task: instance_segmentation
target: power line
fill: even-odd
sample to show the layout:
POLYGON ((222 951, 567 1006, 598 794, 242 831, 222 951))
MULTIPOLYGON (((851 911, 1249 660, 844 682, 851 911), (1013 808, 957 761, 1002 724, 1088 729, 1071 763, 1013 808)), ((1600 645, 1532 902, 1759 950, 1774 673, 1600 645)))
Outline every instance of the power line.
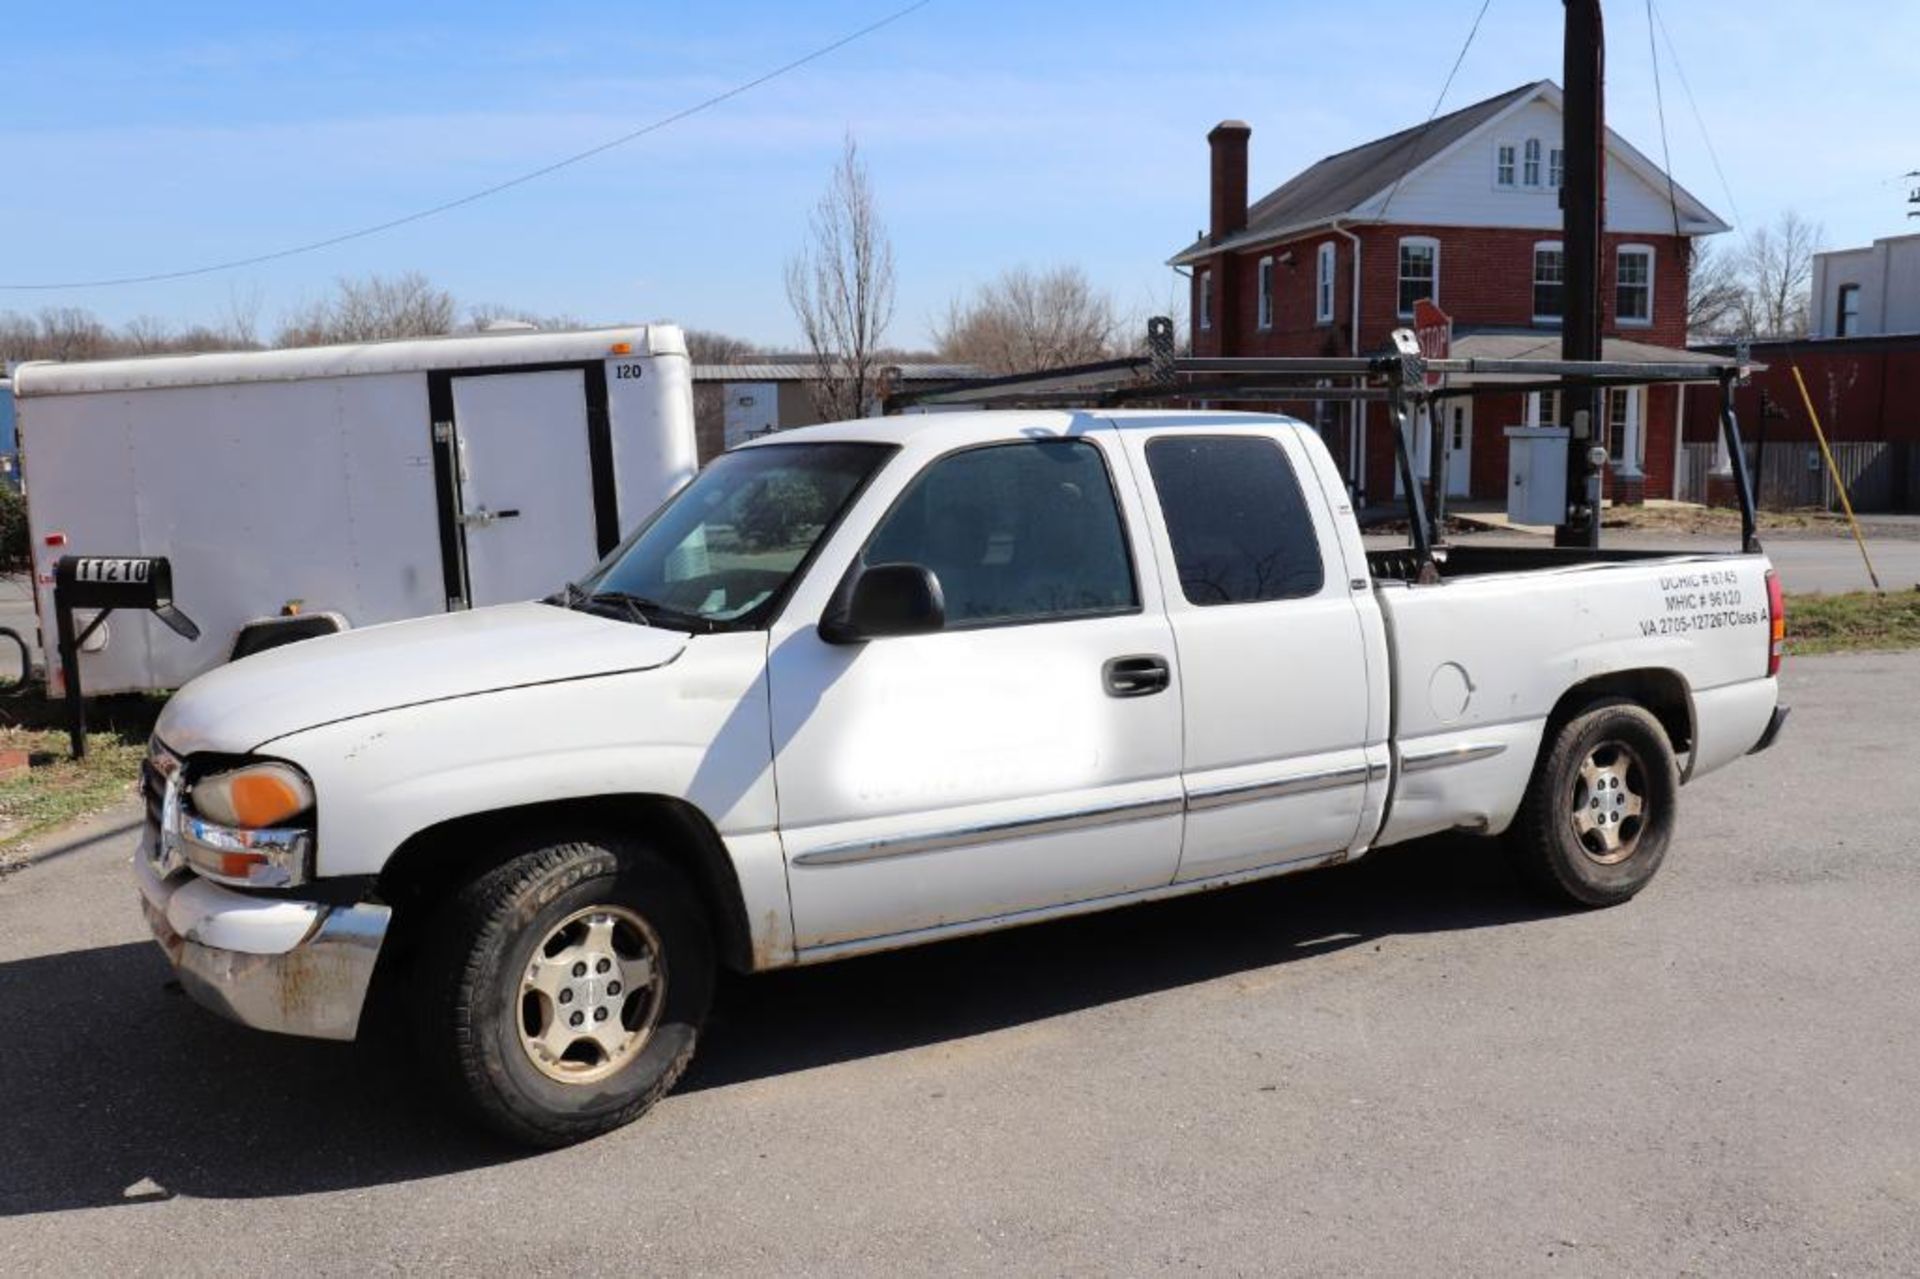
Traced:
POLYGON ((1662 149, 1663 164, 1675 237, 1680 237, 1681 231, 1664 108, 1659 61, 1655 39, 1653 9, 1652 0, 1647 0, 1646 6, 1649 49, 1652 68, 1662 149))
POLYGON ((176 270, 90 280, 59 282, 0 283, 0 291, 80 289, 154 283, 221 272, 293 257, 365 238, 469 205, 543 177, 639 139, 726 102, 807 65, 907 17, 934 1, 917 0, 863 27, 758 76, 624 134, 519 175, 450 200, 394 218, 329 237, 247 257, 176 270))
POLYGON ((1427 118, 1416 135, 1409 150, 1407 159, 1382 205, 1378 217, 1384 217, 1405 178, 1411 170, 1418 155, 1420 143, 1433 122, 1438 115, 1457 73, 1475 38, 1492 0, 1483 0, 1475 19, 1427 118))
POLYGON ((1705 122, 1684 71, 1684 67, 1663 17, 1656 6, 1649 0, 1649 10, 1666 44, 1693 114, 1731 212, 1743 237, 1748 234, 1745 221, 1740 213, 1705 122))

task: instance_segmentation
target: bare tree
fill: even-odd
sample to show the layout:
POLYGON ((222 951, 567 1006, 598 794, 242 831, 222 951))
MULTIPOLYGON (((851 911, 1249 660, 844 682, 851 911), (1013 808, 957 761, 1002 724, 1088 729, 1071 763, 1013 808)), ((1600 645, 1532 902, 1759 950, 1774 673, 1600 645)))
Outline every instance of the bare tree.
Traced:
POLYGON ((1747 293, 1742 260, 1735 252, 1716 248, 1707 241, 1695 241, 1689 265, 1686 333, 1691 337, 1715 337, 1727 334, 1743 316, 1747 293))
POLYGON ((244 287, 230 286, 227 303, 218 325, 209 331, 219 334, 223 344, 233 349, 256 349, 260 346, 259 319, 263 304, 263 291, 257 282, 244 287))
POLYGON ((283 325, 276 344, 285 347, 438 335, 453 331, 456 307, 452 295, 434 285, 420 272, 409 272, 393 277, 374 275, 358 280, 343 278, 337 281, 335 295, 293 314, 283 325))
POLYGON ((120 335, 133 354, 153 354, 173 349, 172 344, 176 340, 172 326, 168 321, 151 315, 143 314, 129 321, 122 327, 120 335))
POLYGON ((975 365, 991 375, 1047 369, 1098 360, 1113 355, 1121 343, 1121 323, 1111 298, 1095 287, 1079 267, 1063 266, 1037 273, 1023 266, 1010 269, 977 290, 971 301, 951 304, 946 319, 935 327, 936 344, 942 357, 975 365))
POLYGON ((30 316, 14 311, 0 312, 0 363, 9 363, 38 358, 39 333, 37 324, 30 316))
POLYGON ((523 308, 515 308, 493 303, 480 303, 466 306, 466 319, 460 326, 461 331, 481 332, 522 327, 546 331, 577 329, 587 327, 586 323, 576 316, 564 313, 545 315, 523 308))
POLYGON ((786 265, 787 293, 806 344, 820 366, 822 377, 811 387, 816 409, 827 421, 860 417, 877 393, 882 359, 882 342, 893 313, 895 280, 892 247, 876 211, 869 176, 850 133, 827 189, 809 218, 808 241, 786 265))
POLYGON ((1803 337, 1809 328, 1812 258, 1823 235, 1822 228, 1790 209, 1783 211, 1772 224, 1760 226, 1750 235, 1741 268, 1746 286, 1739 324, 1745 334, 1757 337, 1803 337))
POLYGON ((50 307, 40 311, 37 322, 40 349, 37 358, 67 361, 93 359, 117 353, 110 331, 92 312, 76 307, 50 307))

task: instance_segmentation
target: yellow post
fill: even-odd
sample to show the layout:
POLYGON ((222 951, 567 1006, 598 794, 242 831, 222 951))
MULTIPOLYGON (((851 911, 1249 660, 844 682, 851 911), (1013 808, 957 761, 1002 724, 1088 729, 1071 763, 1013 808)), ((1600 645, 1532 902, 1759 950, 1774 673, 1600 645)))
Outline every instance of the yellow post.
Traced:
POLYGON ((1871 582, 1876 593, 1885 594, 1872 564, 1843 480, 1839 473, 1797 362, 1791 368, 1814 430, 1819 447, 1829 472, 1833 477, 1854 537, 1862 555, 1871 582))

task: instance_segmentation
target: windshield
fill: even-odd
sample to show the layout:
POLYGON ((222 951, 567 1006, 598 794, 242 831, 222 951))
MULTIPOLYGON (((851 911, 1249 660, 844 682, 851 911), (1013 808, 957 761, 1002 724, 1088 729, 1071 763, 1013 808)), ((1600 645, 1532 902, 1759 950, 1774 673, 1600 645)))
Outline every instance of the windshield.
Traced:
POLYGON ((760 446, 727 453, 714 460, 622 547, 600 564, 564 602, 600 600, 620 603, 646 621, 672 625, 690 623, 708 629, 755 625, 771 612, 798 571, 853 497, 891 451, 891 446, 855 443, 797 443, 760 446))

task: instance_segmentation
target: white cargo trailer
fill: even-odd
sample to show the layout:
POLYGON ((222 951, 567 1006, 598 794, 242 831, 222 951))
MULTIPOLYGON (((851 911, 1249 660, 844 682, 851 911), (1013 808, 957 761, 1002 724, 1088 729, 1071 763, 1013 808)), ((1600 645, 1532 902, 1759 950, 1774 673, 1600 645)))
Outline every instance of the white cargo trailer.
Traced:
POLYGON ((43 644, 53 688, 63 686, 53 631, 52 564, 61 554, 168 556, 178 603, 203 632, 191 645, 142 613, 115 614, 82 657, 85 689, 90 693, 172 688, 254 646, 305 628, 363 625, 546 595, 582 574, 693 474, 697 466, 689 364, 682 332, 667 325, 561 332, 520 331, 301 349, 19 366, 15 381, 43 644))

